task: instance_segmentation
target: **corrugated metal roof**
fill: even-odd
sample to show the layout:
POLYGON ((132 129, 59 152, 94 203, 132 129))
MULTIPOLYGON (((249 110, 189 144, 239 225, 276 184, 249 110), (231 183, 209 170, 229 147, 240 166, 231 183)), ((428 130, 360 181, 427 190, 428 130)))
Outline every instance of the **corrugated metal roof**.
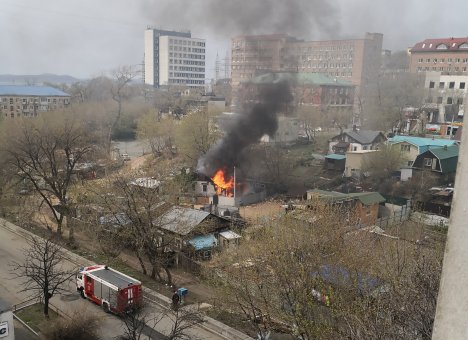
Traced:
POLYGON ((456 140, 441 139, 431 138, 418 137, 408 136, 397 135, 389 139, 389 143, 393 144, 397 143, 406 142, 413 145, 417 146, 419 150, 419 154, 420 154, 430 149, 453 145, 458 144, 456 140))
POLYGON ((362 204, 366 205, 370 205, 384 202, 386 201, 385 199, 380 193, 376 192, 364 192, 362 193, 353 193, 349 194, 348 193, 349 197, 356 198, 360 200, 362 204))
POLYGON ((369 205, 378 203, 385 202, 385 198, 377 192, 350 193, 347 194, 338 192, 313 189, 315 190, 308 190, 307 193, 316 193, 321 198, 328 199, 332 201, 338 201, 350 199, 358 199, 361 203, 365 205, 369 205))
POLYGON ((70 95, 62 91, 52 87, 48 86, 30 86, 8 85, 0 85, 0 96, 8 96, 6 95, 14 96, 57 96, 70 97, 70 95))
POLYGON ((328 154, 330 155, 326 155, 325 158, 329 159, 338 160, 342 160, 346 159, 346 156, 345 155, 337 154, 328 154))
POLYGON ((353 84, 339 79, 331 77, 327 75, 318 73, 300 72, 276 72, 264 74, 256 77, 246 82, 251 82, 255 84, 267 84, 278 83, 283 81, 287 81, 303 85, 316 85, 339 86, 344 86, 353 87, 353 84))
POLYGON ((197 251, 206 249, 210 249, 217 245, 218 244, 217 240, 213 234, 209 234, 205 235, 200 235, 196 236, 187 242, 190 244, 194 247, 197 251))
POLYGON ((342 133, 346 134, 353 139, 357 141, 361 144, 371 144, 381 135, 381 131, 365 130, 346 130, 342 133))
POLYGON ((223 231, 219 233, 219 235, 225 238, 230 240, 231 239, 237 239, 242 237, 238 234, 230 230, 226 230, 228 231, 223 231))
POLYGON ((188 208, 180 207, 173 207, 166 213, 162 216, 161 223, 161 228, 174 233, 181 235, 186 235, 190 233, 197 226, 211 214, 205 211, 188 208))
POLYGON ((458 157, 459 153, 459 149, 458 145, 453 145, 445 147, 431 148, 429 151, 435 155, 440 160, 454 157, 458 157))

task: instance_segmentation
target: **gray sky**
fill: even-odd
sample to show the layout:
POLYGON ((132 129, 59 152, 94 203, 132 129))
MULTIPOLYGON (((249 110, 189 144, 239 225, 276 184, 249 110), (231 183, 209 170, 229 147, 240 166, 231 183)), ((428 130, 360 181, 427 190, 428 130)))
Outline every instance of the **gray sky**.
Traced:
POLYGON ((308 40, 332 38, 362 37, 366 31, 384 33, 384 48, 399 50, 411 46, 418 41, 433 37, 457 37, 468 36, 468 27, 465 23, 465 16, 468 11, 468 0, 452 0, 449 5, 441 0, 121 0, 0 0, 0 74, 36 74, 45 73, 66 74, 83 78, 95 76, 121 65, 140 64, 143 59, 143 32, 147 25, 172 29, 191 29, 193 36, 207 39, 207 77, 213 76, 216 51, 223 58, 229 46, 229 38, 239 34, 260 33, 288 33, 308 40))

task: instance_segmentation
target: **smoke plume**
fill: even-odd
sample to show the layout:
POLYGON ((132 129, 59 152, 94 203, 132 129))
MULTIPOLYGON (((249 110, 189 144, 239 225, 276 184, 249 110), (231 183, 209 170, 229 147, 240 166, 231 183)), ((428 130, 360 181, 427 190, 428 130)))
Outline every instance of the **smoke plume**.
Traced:
POLYGON ((155 26, 164 26, 168 28, 187 28, 197 32, 205 33, 209 32, 228 39, 238 34, 258 34, 285 33, 302 38, 328 38, 339 35, 340 27, 340 21, 338 7, 328 0, 195 0, 144 0, 142 6, 142 14, 155 26), (178 19, 175 27, 174 18, 178 19))
POLYGON ((198 171, 210 177, 215 173, 217 169, 225 169, 230 173, 235 165, 237 166, 244 150, 249 146, 258 142, 263 135, 273 136, 278 128, 278 114, 286 111, 293 98, 289 82, 281 82, 264 85, 259 89, 258 96, 248 110, 239 114, 234 122, 221 140, 200 159, 198 163, 198 171))

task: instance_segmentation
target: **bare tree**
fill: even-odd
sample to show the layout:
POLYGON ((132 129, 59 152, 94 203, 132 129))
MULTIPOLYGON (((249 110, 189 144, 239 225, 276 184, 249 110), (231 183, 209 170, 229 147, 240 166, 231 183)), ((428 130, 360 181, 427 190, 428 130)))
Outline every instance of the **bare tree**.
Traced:
POLYGON ((143 338, 156 339, 164 338, 171 340, 185 340, 193 339, 190 330, 194 327, 204 322, 204 317, 199 311, 189 307, 179 308, 174 308, 170 310, 162 310, 155 313, 152 306, 142 304, 132 309, 121 316, 124 323, 124 334, 118 340, 139 340, 143 338), (162 322, 166 325, 170 325, 170 329, 166 330, 163 335, 154 329, 162 322))
MULTIPOLYGON (((145 329, 152 329, 146 326, 150 322, 148 314, 149 314, 145 309, 145 305, 143 304, 141 305, 135 305, 129 310, 121 314, 121 317, 124 324, 124 334, 117 339, 122 340, 139 340, 145 335, 145 329)), ((161 319, 159 317, 155 320, 151 320, 154 327, 161 319)), ((151 340, 153 334, 146 334, 151 340)), ((151 333, 155 333, 153 330, 151 333)))
MULTIPOLYGON (((69 189, 72 183, 72 178, 76 164, 83 161, 85 157, 92 149, 87 140, 87 134, 83 127, 71 111, 45 113, 34 120, 15 122, 9 125, 4 146, 7 156, 7 160, 14 170, 16 175, 30 182, 52 214, 57 225, 57 233, 61 235, 64 218, 70 214, 72 206, 69 196, 69 189)), ((74 242, 73 228, 70 226, 69 235, 70 242, 74 242)))
POLYGON ((44 307, 43 311, 45 316, 48 317, 50 299, 57 293, 65 291, 62 287, 68 280, 76 274, 76 270, 69 270, 64 267, 65 255, 63 248, 57 243, 57 239, 51 236, 45 239, 33 235, 28 241, 28 247, 24 249, 25 259, 23 263, 13 262, 11 265, 12 269, 11 272, 14 278, 25 280, 22 284, 23 288, 20 292, 29 292, 43 301, 44 307))
MULTIPOLYGON (((171 259, 171 253, 166 251, 175 241, 174 237, 166 235, 162 227, 166 224, 172 222, 165 219, 164 215, 172 205, 164 201, 158 186, 151 187, 142 183, 135 183, 130 176, 116 176, 109 181, 104 193, 101 197, 102 203, 109 214, 115 216, 115 224, 120 227, 121 236, 133 251, 138 259, 144 275, 148 273, 145 262, 151 265, 150 275, 153 279, 157 277, 160 281, 164 281, 161 274, 165 273, 167 284, 172 285, 172 277, 170 269, 171 259), (113 191, 114 195, 107 195, 108 191, 113 191)), ((161 181, 165 176, 166 172, 161 172, 157 178, 161 181)))
POLYGON ((199 312, 188 307, 182 308, 177 307, 169 311, 165 314, 172 322, 171 331, 167 335, 167 339, 172 340, 188 340, 193 339, 191 335, 187 332, 195 326, 200 324, 204 322, 203 315, 199 312))

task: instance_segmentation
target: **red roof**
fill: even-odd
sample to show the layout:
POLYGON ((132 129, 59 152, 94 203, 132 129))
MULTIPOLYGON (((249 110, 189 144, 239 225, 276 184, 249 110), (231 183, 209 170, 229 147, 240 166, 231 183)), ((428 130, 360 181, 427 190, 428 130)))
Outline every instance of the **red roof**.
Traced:
POLYGON ((439 52, 448 51, 468 51, 468 37, 456 38, 451 38, 431 39, 427 39, 421 42, 416 43, 411 50, 411 52, 424 52, 441 51, 439 52))

